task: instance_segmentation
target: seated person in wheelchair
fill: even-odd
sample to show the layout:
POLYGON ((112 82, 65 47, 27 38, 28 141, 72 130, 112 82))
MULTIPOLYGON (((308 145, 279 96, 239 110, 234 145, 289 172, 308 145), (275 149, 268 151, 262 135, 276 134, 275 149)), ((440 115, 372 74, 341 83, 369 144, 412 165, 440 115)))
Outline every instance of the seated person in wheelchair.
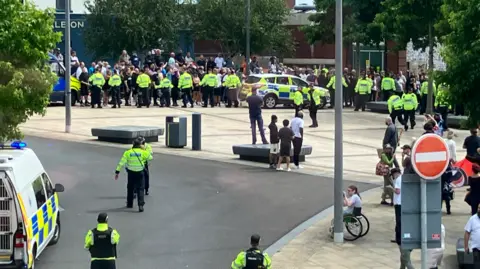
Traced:
POLYGON ((348 206, 347 207, 343 212, 344 215, 351 214, 355 213, 354 212, 354 208, 360 208, 362 207, 362 203, 360 195, 359 195, 357 187, 353 185, 350 185, 347 190, 347 194, 344 193, 344 206, 348 206))

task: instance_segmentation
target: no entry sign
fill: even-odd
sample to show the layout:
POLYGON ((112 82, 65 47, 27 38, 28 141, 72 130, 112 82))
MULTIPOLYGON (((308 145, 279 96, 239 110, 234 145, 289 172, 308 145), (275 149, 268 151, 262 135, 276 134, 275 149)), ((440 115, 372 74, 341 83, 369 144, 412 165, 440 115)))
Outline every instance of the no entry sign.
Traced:
POLYGON ((439 178, 444 173, 448 166, 450 158, 446 142, 439 136, 435 134, 425 134, 418 138, 412 149, 412 166, 419 176, 425 179, 431 180, 439 178))

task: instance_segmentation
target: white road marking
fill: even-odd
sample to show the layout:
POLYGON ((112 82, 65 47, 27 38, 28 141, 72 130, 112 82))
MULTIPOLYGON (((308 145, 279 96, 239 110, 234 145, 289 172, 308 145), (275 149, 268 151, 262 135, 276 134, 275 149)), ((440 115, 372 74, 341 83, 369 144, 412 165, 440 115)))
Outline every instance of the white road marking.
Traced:
POLYGON ((431 162, 446 161, 447 159, 447 152, 445 151, 440 151, 436 152, 418 153, 415 154, 415 162, 420 163, 431 162))

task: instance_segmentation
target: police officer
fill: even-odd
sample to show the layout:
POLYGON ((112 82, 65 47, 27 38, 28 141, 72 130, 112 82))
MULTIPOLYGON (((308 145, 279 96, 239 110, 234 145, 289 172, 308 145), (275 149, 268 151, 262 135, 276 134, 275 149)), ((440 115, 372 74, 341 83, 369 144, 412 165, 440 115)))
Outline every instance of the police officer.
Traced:
POLYGON ((102 73, 101 72, 101 67, 97 67, 95 73, 91 75, 89 79, 89 83, 92 85, 91 88, 91 108, 95 108, 94 107, 96 104, 98 108, 102 108, 101 101, 101 92, 103 87, 105 83, 105 79, 102 73))
POLYGON ((413 88, 409 86, 408 92, 402 96, 403 105, 404 113, 404 119, 403 117, 405 131, 409 130, 408 121, 410 118, 410 126, 413 130, 416 124, 415 119, 415 111, 417 110, 418 106, 418 102, 417 97, 415 93, 413 93, 413 88))
MULTIPOLYGON (((420 104, 420 113, 421 115, 425 113, 426 111, 427 102, 428 98, 428 79, 426 78, 421 84, 420 93, 421 97, 420 104)), ((435 83, 432 82, 433 90, 433 100, 434 104, 435 102, 436 91, 437 91, 435 83)))
POLYGON ((149 69, 148 67, 145 67, 145 69, 140 71, 140 75, 137 78, 136 82, 138 86, 139 90, 138 91, 138 98, 137 107, 140 108, 145 105, 148 109, 150 105, 150 97, 148 89, 149 89, 151 82, 150 76, 147 74, 149 69))
POLYGON ((434 104, 438 113, 440 113, 442 117, 444 126, 444 129, 448 129, 447 120, 448 112, 451 107, 449 100, 448 89, 447 84, 443 83, 439 85, 437 95, 434 104))
POLYGON ((210 102, 210 106, 213 107, 215 106, 214 101, 214 89, 216 86, 218 81, 217 76, 216 74, 213 74, 213 69, 209 67, 208 71, 208 75, 207 73, 202 79, 200 83, 200 87, 201 85, 203 89, 203 95, 202 93, 203 101, 203 107, 208 107, 208 102, 210 102))
POLYGON ((396 93, 394 93, 396 86, 394 79, 391 77, 394 75, 390 74, 387 74, 386 77, 383 78, 381 82, 381 89, 383 96, 383 100, 388 102, 389 98, 396 93))
POLYGON ((85 249, 89 250, 91 257, 91 269, 116 269, 116 264, 117 252, 116 248, 119 242, 120 237, 119 233, 108 225, 108 217, 107 213, 100 213, 97 218, 98 223, 96 228, 88 231, 85 240, 85 249))
POLYGON ((144 150, 143 140, 138 138, 134 140, 133 147, 125 151, 116 169, 115 174, 115 180, 118 180, 119 174, 122 167, 126 166, 128 178, 127 187, 127 208, 133 208, 133 197, 134 191, 137 192, 139 211, 142 212, 144 211, 144 186, 144 171, 146 166, 146 162, 152 160, 153 157, 148 150, 144 150))
POLYGON ((115 71, 114 75, 109 79, 108 84, 109 84, 112 96, 112 101, 113 105, 112 108, 117 108, 117 104, 119 109, 121 107, 120 90, 120 86, 122 82, 122 80, 121 78, 116 71, 115 71))
POLYGON ((187 107, 187 103, 190 103, 190 107, 194 108, 193 107, 192 91, 193 87, 193 79, 192 77, 187 71, 183 70, 183 73, 180 75, 179 80, 178 88, 182 91, 183 95, 182 96, 183 106, 181 107, 185 108, 187 107))
POLYGON ((399 121, 402 126, 404 123, 402 119, 403 109, 403 102, 401 98, 396 93, 392 91, 392 95, 390 97, 387 102, 389 112, 393 123, 395 124, 396 117, 399 121))
MULTIPOLYGON (((149 164, 147 160, 144 165, 144 170, 145 188, 145 195, 149 195, 149 164)), ((145 138, 143 136, 139 136, 138 139, 142 141, 143 149, 146 151, 153 157, 153 151, 151 145, 147 143, 146 142, 145 138)))
POLYGON ((371 80, 366 77, 366 72, 362 71, 360 79, 359 78, 357 82, 354 90, 357 95, 356 97, 356 101, 355 110, 353 111, 357 111, 361 108, 363 112, 364 110, 365 112, 365 105, 369 98, 371 94, 372 83, 371 80))
POLYGON ((240 252, 232 263, 231 266, 232 269, 271 269, 271 260, 268 254, 262 251, 258 248, 260 240, 260 236, 257 234, 252 235, 250 240, 251 248, 245 251, 240 252))
POLYGON ((227 96, 228 98, 226 107, 232 107, 232 102, 234 106, 234 107, 238 107, 239 104, 238 99, 237 89, 240 87, 241 83, 240 79, 235 74, 234 70, 229 70, 228 76, 226 78, 224 83, 222 84, 225 86, 227 90, 227 96))
POLYGON ((298 87, 294 94, 293 98, 295 111, 295 117, 297 117, 298 112, 302 110, 303 106, 303 97, 302 88, 300 87, 298 87))
MULTIPOLYGON (((335 70, 333 70, 331 71, 332 75, 329 80, 328 84, 325 87, 329 89, 330 97, 330 104, 329 108, 333 108, 335 105, 335 95, 336 81, 335 70)), ((344 87, 348 87, 348 84, 347 84, 344 76, 342 76, 342 84, 344 87)))
POLYGON ((318 108, 320 104, 321 100, 321 91, 317 88, 314 87, 314 83, 311 82, 309 86, 309 90, 307 94, 307 98, 309 101, 309 108, 310 116, 312 120, 312 124, 308 127, 314 128, 318 127, 317 114, 318 108))
POLYGON ((160 107, 165 107, 163 106, 170 107, 171 103, 171 90, 173 87, 173 85, 167 76, 165 76, 160 82, 160 89, 161 93, 160 102, 160 107))

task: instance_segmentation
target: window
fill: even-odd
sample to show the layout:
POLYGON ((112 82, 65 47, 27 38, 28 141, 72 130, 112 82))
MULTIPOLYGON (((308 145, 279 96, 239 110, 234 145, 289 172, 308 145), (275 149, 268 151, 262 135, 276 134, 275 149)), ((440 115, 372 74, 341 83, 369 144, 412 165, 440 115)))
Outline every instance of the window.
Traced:
MULTIPOLYGON (((59 11, 65 11, 65 8, 66 0, 56 0, 56 10, 59 11)), ((70 5, 70 9, 72 9, 72 7, 71 0, 68 0, 70 5)))
POLYGON ((46 174, 44 173, 42 176, 45 189, 46 193, 46 197, 49 198, 54 194, 54 189, 52 185, 50 180, 46 174))
POLYGON ((33 183, 33 188, 35 195, 37 203, 37 208, 41 208, 41 207, 46 201, 45 191, 44 190, 42 177, 40 175, 33 183))
POLYGON ((288 85, 290 84, 289 81, 288 77, 277 77, 277 82, 275 83, 283 85, 288 85))
POLYGON ((246 79, 246 83, 252 84, 254 83, 258 83, 260 80, 260 78, 256 76, 248 76, 247 81, 246 79))
POLYGON ((275 83, 275 77, 268 77, 270 78, 266 78, 267 83, 275 83))
POLYGON ((292 82, 294 86, 295 85, 303 88, 304 87, 308 87, 308 83, 298 78, 292 78, 292 82))

